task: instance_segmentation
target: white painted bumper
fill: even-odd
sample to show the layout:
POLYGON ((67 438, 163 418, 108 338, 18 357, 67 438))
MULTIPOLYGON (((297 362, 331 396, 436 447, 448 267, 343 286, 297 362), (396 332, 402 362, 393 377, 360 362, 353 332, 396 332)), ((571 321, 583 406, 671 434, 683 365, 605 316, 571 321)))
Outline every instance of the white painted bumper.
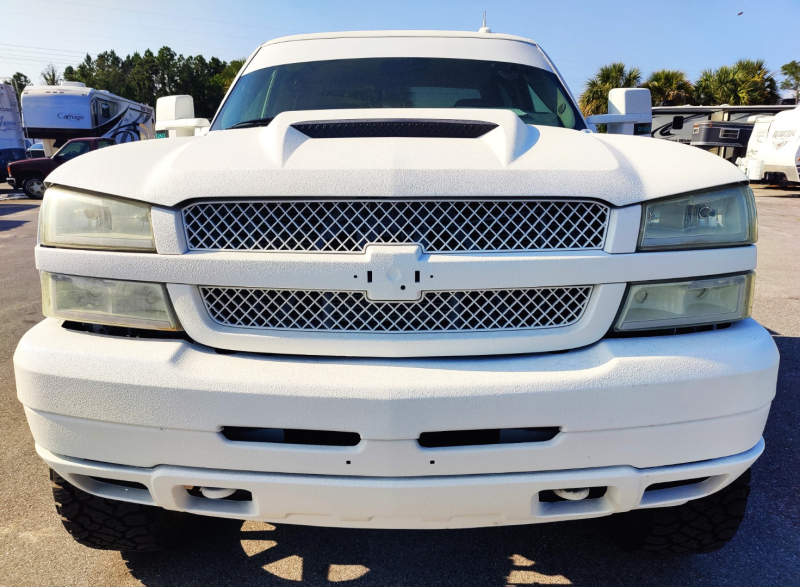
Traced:
MULTIPOLYGON (((366 503, 354 516, 376 527, 443 527, 570 518, 544 516, 540 510, 561 504, 530 505, 534 493, 557 486, 613 485, 652 469, 715 460, 743 453, 756 457, 750 450, 759 443, 776 385, 778 354, 769 333, 751 319, 714 332, 648 338, 606 339, 585 348, 558 354, 430 359, 368 359, 222 354, 184 341, 123 339, 68 331, 55 320, 46 320, 24 335, 15 355, 17 388, 40 452, 59 473, 69 473, 63 462, 94 461, 100 471, 91 475, 109 478, 121 467, 153 480, 169 478, 175 485, 229 485, 228 479, 242 480, 257 499, 246 511, 227 512, 238 516, 301 522, 350 526, 352 504, 366 503), (548 442, 431 449, 417 443, 421 432, 543 426, 560 428, 560 433, 548 442), (219 433, 223 425, 358 432, 362 440, 356 447, 327 447, 231 442, 219 433), (439 503, 455 487, 446 519, 428 523, 427 503, 439 503), (495 495, 508 497, 511 509, 497 509, 504 501, 495 495), (288 490, 273 494, 275 483, 288 490), (376 486, 385 489, 366 500, 376 486)), ((638 480, 612 505, 613 490, 589 516, 638 507, 644 485, 638 480)), ((153 499, 166 507, 196 511, 180 501, 165 501, 155 493, 153 499)), ((702 476, 690 467, 685 478, 702 476)))
POLYGON ((271 522, 341 527, 438 529, 538 523, 597 517, 638 508, 674 506, 714 493, 737 478, 756 460, 765 445, 761 439, 752 449, 737 455, 698 463, 643 469, 624 466, 538 473, 407 478, 340 477, 272 474, 165 466, 150 468, 124 467, 61 457, 37 446, 40 456, 71 483, 99 496, 160 506, 168 509, 218 517, 262 520, 271 522), (541 491, 572 487, 607 487, 602 497, 580 501, 545 502, 538 499, 541 491), (189 495, 185 486, 199 486, 240 489, 252 492, 250 501, 223 501, 189 495), (647 490, 656 484, 695 478, 699 483, 670 488, 647 490), (123 487, 95 480, 96 478, 122 480, 143 484, 141 489, 123 487))

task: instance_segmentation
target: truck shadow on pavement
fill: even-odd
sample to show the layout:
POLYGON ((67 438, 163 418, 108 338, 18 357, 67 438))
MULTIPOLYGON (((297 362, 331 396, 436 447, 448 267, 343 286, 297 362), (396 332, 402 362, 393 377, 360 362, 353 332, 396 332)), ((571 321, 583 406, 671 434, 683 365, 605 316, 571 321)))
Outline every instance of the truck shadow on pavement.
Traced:
POLYGON ((796 572, 800 547, 800 502, 796 497, 800 481, 800 437, 796 432, 800 414, 800 338, 773 334, 782 356, 777 392, 765 433, 766 451, 753 468, 753 486, 747 516, 738 534, 726 548, 714 554, 686 557, 633 555, 617 550, 606 536, 604 519, 525 526, 439 531, 407 531, 335 529, 199 518, 190 539, 179 549, 165 553, 123 553, 123 560, 132 576, 148 587, 207 585, 265 586, 350 584, 359 586, 412 585, 502 586, 507 585, 607 585, 666 586, 799 584, 790 578, 796 572))
POLYGON ((575 585, 595 583, 599 576, 619 575, 612 570, 619 565, 621 555, 638 560, 643 571, 654 577, 655 566, 668 576, 679 567, 693 565, 689 558, 667 560, 625 555, 616 550, 603 536, 602 521, 481 529, 441 531, 403 531, 335 529, 215 520, 203 523, 203 530, 181 549, 163 554, 125 553, 126 563, 133 576, 149 587, 176 585, 325 585, 344 582, 361 586, 408 585, 522 585, 526 584, 575 585))

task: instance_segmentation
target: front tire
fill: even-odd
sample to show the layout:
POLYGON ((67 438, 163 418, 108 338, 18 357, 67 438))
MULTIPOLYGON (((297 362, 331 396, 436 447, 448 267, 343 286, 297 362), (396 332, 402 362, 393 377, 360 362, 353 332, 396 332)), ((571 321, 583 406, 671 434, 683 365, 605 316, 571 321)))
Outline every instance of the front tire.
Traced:
POLYGON ((612 537, 617 546, 628 552, 645 552, 655 554, 702 554, 714 552, 724 547, 735 535, 744 517, 750 489, 751 474, 749 469, 732 483, 718 492, 704 498, 692 500, 680 506, 637 510, 614 516, 610 519, 612 526, 612 537))
POLYGON ((182 520, 179 514, 156 507, 107 499, 92 495, 72 485, 52 469, 50 475, 54 499, 57 511, 66 530, 78 543, 93 549, 124 551, 157 551, 169 549, 176 544, 180 533, 179 525, 182 520))
POLYGON ((46 189, 43 178, 35 177, 31 178, 28 178, 24 180, 21 187, 26 196, 30 199, 41 200, 44 196, 46 189))

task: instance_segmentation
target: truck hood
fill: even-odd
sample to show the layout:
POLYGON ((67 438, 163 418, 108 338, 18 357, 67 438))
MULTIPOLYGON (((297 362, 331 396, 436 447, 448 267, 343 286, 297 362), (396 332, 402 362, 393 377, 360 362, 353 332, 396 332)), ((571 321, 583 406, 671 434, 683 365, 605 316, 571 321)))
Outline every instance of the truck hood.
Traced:
POLYGON ((642 137, 597 134, 553 127, 526 125, 511 111, 467 109, 383 109, 375 110, 337 110, 285 112, 276 117, 269 126, 210 132, 207 136, 137 142, 94 151, 61 166, 47 178, 49 183, 169 206, 197 198, 310 197, 471 197, 526 196, 594 198, 619 206, 690 191, 746 181, 745 175, 729 162, 696 148, 642 137), (481 121, 498 125, 478 138, 383 137, 312 138, 292 126, 309 121, 386 120, 481 121))

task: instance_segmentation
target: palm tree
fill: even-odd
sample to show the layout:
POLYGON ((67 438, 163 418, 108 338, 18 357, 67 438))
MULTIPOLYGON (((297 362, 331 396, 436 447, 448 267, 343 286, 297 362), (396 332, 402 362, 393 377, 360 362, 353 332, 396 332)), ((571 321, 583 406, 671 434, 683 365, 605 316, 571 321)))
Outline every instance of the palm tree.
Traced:
POLYGON ((693 86, 683 71, 665 69, 652 72, 645 82, 640 86, 650 90, 653 105, 658 105, 663 101, 667 100, 671 101, 676 105, 682 105, 691 100, 693 90, 693 86))
POLYGON ((694 83, 694 98, 697 105, 713 105, 717 103, 715 98, 716 74, 718 70, 707 69, 702 71, 700 75, 694 83))
POLYGON ((704 70, 694 84, 694 90, 695 100, 698 105, 718 105, 722 104, 737 105, 752 105, 773 104, 777 102, 780 96, 774 74, 766 68, 764 60, 748 60, 744 59, 738 61, 732 66, 723 66, 715 70, 704 70))
POLYGON ((607 113, 608 94, 612 88, 630 88, 637 87, 641 82, 641 72, 639 68, 633 68, 627 69, 625 63, 613 63, 601 67, 595 75, 587 80, 584 91, 579 100, 580 108, 585 116, 607 113))

